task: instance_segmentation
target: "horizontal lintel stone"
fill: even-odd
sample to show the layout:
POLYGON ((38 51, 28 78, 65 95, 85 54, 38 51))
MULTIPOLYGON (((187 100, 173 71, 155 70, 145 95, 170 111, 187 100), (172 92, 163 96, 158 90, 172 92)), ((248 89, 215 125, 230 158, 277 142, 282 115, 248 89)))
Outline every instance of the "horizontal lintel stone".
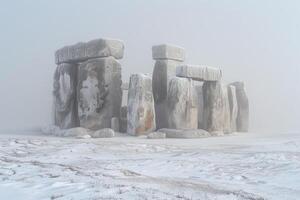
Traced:
POLYGON ((184 61, 185 59, 185 52, 184 48, 178 46, 165 44, 161 44, 163 45, 156 45, 152 47, 152 56, 154 60, 168 59, 171 60, 184 61))
POLYGON ((219 81, 222 77, 222 72, 221 70, 217 68, 200 65, 178 65, 176 69, 176 76, 180 77, 191 78, 194 80, 201 81, 219 81))
POLYGON ((121 59, 123 58, 124 50, 124 45, 122 41, 113 39, 96 39, 85 43, 83 42, 78 43, 74 45, 66 46, 59 49, 55 52, 55 60, 56 64, 64 63, 81 62, 85 61, 92 58, 108 57, 111 56, 115 58, 116 59, 121 59))

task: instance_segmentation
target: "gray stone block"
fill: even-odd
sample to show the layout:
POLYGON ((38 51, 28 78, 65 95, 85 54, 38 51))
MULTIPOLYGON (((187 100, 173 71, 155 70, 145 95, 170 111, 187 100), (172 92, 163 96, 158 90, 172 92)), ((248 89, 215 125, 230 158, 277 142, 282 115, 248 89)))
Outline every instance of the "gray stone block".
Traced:
POLYGON ((236 90, 236 95, 238 107, 237 122, 237 131, 240 132, 248 132, 249 124, 249 101, 244 87, 244 83, 242 82, 233 82, 235 83, 231 83, 231 85, 235 86, 236 90))
POLYGON ((195 93, 194 89, 192 85, 192 80, 190 79, 174 77, 169 81, 169 86, 167 99, 168 117, 168 127, 174 129, 197 129, 198 125, 198 114, 197 103, 195 100, 195 93))
POLYGON ((76 90, 77 84, 77 65, 73 64, 68 64, 64 63, 66 64, 61 64, 57 66, 54 76, 53 90, 54 120, 54 124, 62 129, 74 128, 73 127, 79 126, 78 116, 77 109, 76 90))
POLYGON ((237 131, 237 122, 238 110, 238 106, 236 94, 236 90, 235 86, 231 85, 228 85, 228 94, 230 110, 230 123, 232 133, 237 131))
POLYGON ((161 44, 163 45, 157 45, 152 47, 152 56, 154 60, 168 59, 171 60, 184 61, 185 59, 185 52, 184 48, 178 46, 166 44, 161 44))
POLYGON ((204 109, 203 104, 203 91, 202 86, 203 88, 203 82, 197 81, 193 81, 194 88, 196 93, 195 97, 196 97, 197 106, 198 112, 198 127, 199 129, 203 129, 204 128, 203 113, 204 109))
POLYGON ((91 137, 94 138, 110 138, 115 136, 115 134, 114 130, 113 130, 109 128, 103 128, 105 129, 101 129, 96 131, 92 133, 90 133, 91 137))
POLYGON ((148 140, 149 139, 162 139, 166 138, 166 133, 160 132, 153 132, 147 135, 148 140))
POLYGON ((156 129, 155 118, 154 103, 152 89, 152 80, 150 76, 142 74, 133 74, 130 78, 129 88, 128 92, 128 96, 127 129, 127 133, 134 135, 145 135, 150 132, 154 131, 156 129))
POLYGON ((156 121, 156 125, 158 129, 161 128, 166 128, 168 127, 168 123, 167 102, 168 84, 171 78, 176 76, 176 68, 181 62, 173 60, 156 60, 152 76, 152 81, 153 93, 155 105, 156 121))
POLYGON ((119 132, 120 131, 119 124, 119 118, 115 117, 114 116, 111 120, 111 130, 112 128, 115 132, 119 132))
POLYGON ((57 64, 61 63, 65 63, 82 62, 88 60, 86 59, 96 58, 107 57, 111 56, 117 59, 119 59, 123 58, 124 50, 124 46, 123 42, 119 40, 109 39, 96 39, 90 41, 86 43, 81 42, 74 45, 66 46, 62 48, 57 50, 55 53, 55 61, 57 64))
POLYGON ((177 76, 179 77, 192 78, 193 80, 202 81, 217 81, 221 80, 222 76, 222 74, 221 70, 217 68, 199 65, 179 65, 181 66, 177 66, 176 73, 177 76))
POLYGON ((120 132, 123 133, 127 133, 127 106, 123 106, 121 107, 120 116, 120 132))
POLYGON ((217 81, 216 82, 212 81, 211 81, 204 82, 203 87, 204 111, 203 114, 204 125, 204 129, 210 132, 215 132, 220 131, 226 133, 227 133, 231 132, 230 127, 230 112, 228 95, 227 91, 227 87, 222 84, 221 82, 217 81))
POLYGON ((115 117, 119 118, 122 98, 121 79, 121 66, 119 62, 112 57, 103 58, 91 59, 79 65, 78 78, 77 96, 78 102, 78 114, 80 122, 80 126, 94 130, 111 127, 111 119, 115 117))
POLYGON ((210 133, 204 130, 200 129, 169 129, 163 128, 165 129, 160 129, 157 131, 165 133, 167 138, 182 138, 189 139, 196 138, 209 137, 210 135, 210 133))

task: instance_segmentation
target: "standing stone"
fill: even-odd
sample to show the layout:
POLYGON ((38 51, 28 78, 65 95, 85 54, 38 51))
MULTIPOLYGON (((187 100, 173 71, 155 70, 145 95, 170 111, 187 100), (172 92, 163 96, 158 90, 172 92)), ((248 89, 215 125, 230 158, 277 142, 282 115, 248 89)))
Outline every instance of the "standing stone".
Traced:
POLYGON ((130 78, 129 88, 128 95, 128 106, 127 119, 128 123, 127 128, 127 133, 134 135, 145 135, 150 132, 154 131, 156 127, 155 118, 154 103, 152 89, 152 81, 150 76, 142 74, 133 74, 130 78))
POLYGON ((230 112, 228 95, 227 91, 227 87, 223 86, 220 81, 205 81, 203 85, 204 108, 203 116, 204 124, 204 129, 210 132, 222 132, 226 133, 230 132, 230 112))
POLYGON ((54 87, 53 93, 54 99, 54 124, 62 129, 66 129, 75 127, 79 125, 78 121, 77 108, 76 94, 77 76, 77 65, 64 63, 57 66, 54 76, 54 83, 53 87, 54 87))
POLYGON ((192 85, 192 80, 190 79, 174 77, 169 81, 169 87, 167 96, 168 116, 168 120, 169 128, 174 129, 197 129, 198 125, 198 119, 197 104, 195 100, 195 93, 194 89, 192 85))
POLYGON ((152 47, 152 57, 156 60, 153 72, 152 79, 152 83, 154 100, 155 104, 156 124, 157 128, 164 128, 168 127, 168 123, 167 98, 168 88, 169 82, 172 77, 176 76, 176 67, 181 64, 185 57, 185 53, 183 48, 172 45, 158 45, 152 47))
POLYGON ((238 107, 237 122, 237 131, 242 132, 248 132, 249 122, 249 103, 247 95, 244 87, 244 83, 242 82, 235 82, 231 84, 231 85, 235 86, 236 90, 236 95, 238 107))
POLYGON ((120 130, 119 122, 119 118, 115 117, 114 116, 111 120, 111 129, 115 131, 115 132, 119 132, 120 130))
POLYGON ((202 86, 203 88, 203 82, 197 81, 193 81, 194 85, 194 90, 195 88, 196 96, 195 94, 196 99, 195 101, 197 102, 198 116, 198 129, 204 129, 203 114, 204 109, 203 102, 203 91, 202 86))
POLYGON ((78 96, 78 113, 80 122, 80 126, 94 130, 102 129, 111 127, 111 119, 115 117, 119 118, 122 97, 121 80, 121 66, 119 62, 113 57, 107 57, 103 58, 91 59, 85 62, 81 63, 79 67, 78 78, 78 86, 77 90, 78 96))
POLYGON ((228 85, 228 94, 230 109, 230 125, 232 133, 237 131, 237 124, 238 106, 236 94, 236 90, 235 86, 231 85, 228 85))
POLYGON ((120 116, 120 132, 123 133, 127 133, 127 106, 123 106, 121 107, 120 116))

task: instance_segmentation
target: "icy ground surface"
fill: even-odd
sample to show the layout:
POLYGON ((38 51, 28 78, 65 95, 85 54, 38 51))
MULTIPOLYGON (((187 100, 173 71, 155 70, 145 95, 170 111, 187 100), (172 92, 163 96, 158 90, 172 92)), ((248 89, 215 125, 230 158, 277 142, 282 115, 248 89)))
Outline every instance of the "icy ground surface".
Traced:
POLYGON ((280 200, 291 199, 300 199, 300 134, 274 134, 241 133, 228 136, 198 139, 171 139, 151 140, 143 138, 124 137, 101 139, 77 139, 50 137, 39 135, 0 135, 0 199, 22 200, 35 199, 162 199, 252 199, 276 199, 280 200))

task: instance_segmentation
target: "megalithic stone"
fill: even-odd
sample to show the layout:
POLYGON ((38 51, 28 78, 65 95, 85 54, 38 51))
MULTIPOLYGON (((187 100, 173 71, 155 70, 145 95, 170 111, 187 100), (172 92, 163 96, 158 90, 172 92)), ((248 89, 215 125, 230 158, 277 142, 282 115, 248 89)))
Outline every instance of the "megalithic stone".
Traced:
POLYGON ((221 70, 217 68, 200 65, 188 65, 184 64, 186 65, 179 65, 176 70, 176 75, 179 77, 192 78, 193 80, 202 81, 217 81, 221 80, 222 75, 222 71, 221 70))
POLYGON ((231 131, 236 132, 237 130, 237 124, 238 108, 237 98, 236 94, 236 90, 235 86, 231 85, 228 85, 228 94, 230 109, 230 117, 231 131))
POLYGON ((231 83, 231 85, 235 86, 236 90, 236 95, 238 107, 237 124, 237 131, 242 132, 248 132, 249 124, 249 101, 244 87, 244 83, 242 82, 233 82, 235 83, 231 83))
POLYGON ((210 132, 221 132, 226 133, 230 132, 230 112, 228 95, 227 91, 227 87, 223 85, 220 81, 205 81, 203 85, 204 108, 203 116, 204 124, 204 129, 210 132))
POLYGON ((195 97, 196 97, 197 106, 198 110, 198 129, 204 129, 203 114, 204 109, 203 100, 203 91, 202 86, 203 88, 203 82, 199 81, 193 81, 194 88, 196 93, 195 97))
POLYGON ((80 122, 80 126, 93 130, 96 130, 111 127, 111 119, 115 117, 119 118, 122 98, 122 91, 121 86, 122 82, 121 77, 121 66, 119 62, 113 57, 108 57, 104 58, 99 58, 87 60, 87 61, 80 64, 78 74, 78 86, 77 90, 78 96, 77 95, 78 103, 78 113, 80 122))
POLYGON ((175 77, 176 67, 180 62, 173 60, 157 60, 155 64, 153 72, 152 79, 153 94, 155 103, 156 123, 158 129, 168 127, 168 115, 167 104, 168 84, 169 82, 172 77, 175 77))
POLYGON ((167 100, 168 112, 168 120, 169 128, 174 129, 198 129, 198 115, 197 102, 195 102, 195 91, 192 85, 192 80, 185 78, 174 77, 170 80, 169 84, 167 100))
POLYGON ((77 64, 70 64, 64 63, 59 65, 58 65, 55 71, 54 78, 54 82, 53 86, 54 88, 53 92, 54 102, 54 124, 62 129, 66 129, 75 127, 79 125, 78 119, 77 106, 76 96, 77 74, 77 64))
POLYGON ((81 42, 74 45, 66 46, 62 48, 57 50, 55 53, 55 60, 56 64, 65 63, 73 63, 87 61, 85 60, 96 58, 113 56, 116 59, 120 59, 123 57, 124 51, 124 45, 122 41, 113 39, 96 39, 85 43, 81 42))
POLYGON ((153 93, 155 104, 156 121, 156 125, 158 129, 163 128, 167 128, 168 126, 167 102, 168 84, 171 78, 176 76, 176 67, 181 64, 185 57, 185 52, 183 48, 173 45, 168 45, 164 44, 162 45, 152 46, 152 57, 156 60, 152 76, 153 93))
POLYGON ((128 93, 128 105, 127 110, 128 108, 127 117, 127 133, 134 135, 145 135, 150 132, 154 131, 156 129, 155 116, 154 103, 152 89, 152 81, 150 76, 143 74, 133 74, 130 78, 129 88, 128 93))

